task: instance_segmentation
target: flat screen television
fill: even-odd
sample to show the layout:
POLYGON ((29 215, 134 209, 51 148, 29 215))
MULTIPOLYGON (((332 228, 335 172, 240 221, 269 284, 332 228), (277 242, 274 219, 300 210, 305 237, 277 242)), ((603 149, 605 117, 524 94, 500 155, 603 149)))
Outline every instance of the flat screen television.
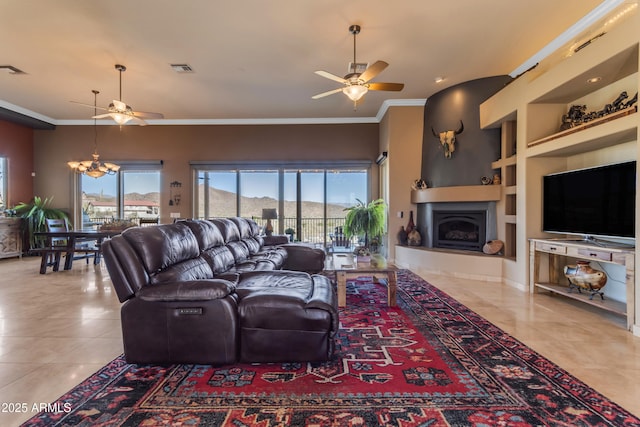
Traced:
POLYGON ((543 177, 543 231, 557 233, 584 235, 582 236, 635 238, 636 161, 628 162, 551 174, 543 177))

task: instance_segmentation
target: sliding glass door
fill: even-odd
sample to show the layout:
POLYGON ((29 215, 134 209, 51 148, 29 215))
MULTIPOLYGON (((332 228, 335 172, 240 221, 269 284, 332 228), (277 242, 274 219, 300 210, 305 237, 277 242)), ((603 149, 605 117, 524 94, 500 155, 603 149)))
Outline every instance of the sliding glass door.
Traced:
POLYGON ((267 220, 263 217, 264 209, 277 211, 277 218, 271 221, 276 234, 293 233, 295 240, 323 245, 329 243, 336 228, 344 225, 345 208, 354 205, 357 199, 368 202, 369 182, 369 164, 363 164, 356 167, 344 167, 303 168, 281 167, 261 168, 237 166, 233 169, 220 166, 210 169, 205 166, 196 166, 194 175, 197 181, 196 201, 194 205, 196 216, 202 218, 240 216, 252 218, 261 226, 265 226, 267 220))

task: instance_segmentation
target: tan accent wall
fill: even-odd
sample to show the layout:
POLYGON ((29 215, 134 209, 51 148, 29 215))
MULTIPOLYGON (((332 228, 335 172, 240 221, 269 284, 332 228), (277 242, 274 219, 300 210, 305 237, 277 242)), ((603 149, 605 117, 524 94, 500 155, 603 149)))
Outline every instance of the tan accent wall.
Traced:
MULTIPOLYGON (((98 125, 97 145, 101 160, 107 161, 142 160, 163 160, 161 204, 161 222, 170 222, 169 213, 178 211, 168 204, 170 190, 169 183, 173 181, 182 181, 182 200, 178 210, 182 217, 191 217, 192 196, 190 161, 218 161, 241 162, 291 160, 309 162, 311 167, 314 161, 347 160, 375 160, 378 154, 378 124, 347 124, 343 125, 255 125, 233 126, 222 125, 164 126, 112 126, 98 125)), ((72 184, 73 174, 67 166, 67 161, 90 159, 94 146, 94 126, 59 126, 53 131, 35 131, 35 194, 44 197, 54 196, 54 206, 71 210, 73 197, 72 184)), ((378 194, 377 169, 374 162, 372 172, 372 194, 378 194)))
POLYGON ((13 206, 21 202, 29 202, 33 197, 33 180, 31 173, 34 169, 33 161, 34 153, 34 131, 27 127, 4 121, 0 121, 0 157, 8 157, 8 175, 7 179, 8 187, 8 193, 6 196, 6 206, 13 206))
POLYGON ((387 201, 389 209, 387 241, 385 243, 389 260, 395 260, 395 246, 397 242, 397 234, 401 226, 406 226, 409 218, 409 212, 413 209, 415 218, 416 205, 411 203, 411 184, 420 177, 424 120, 424 106, 412 106, 410 107, 395 106, 389 108, 380 125, 380 151, 388 151, 387 175, 384 179, 388 180, 388 190, 387 201), (404 217, 398 218, 398 212, 402 212, 404 217))

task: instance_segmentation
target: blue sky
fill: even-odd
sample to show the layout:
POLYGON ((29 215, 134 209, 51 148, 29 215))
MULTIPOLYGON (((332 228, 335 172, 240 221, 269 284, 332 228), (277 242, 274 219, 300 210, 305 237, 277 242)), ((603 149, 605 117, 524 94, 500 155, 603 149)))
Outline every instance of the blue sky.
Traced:
MULTIPOLYGON (((130 178, 125 181, 126 193, 135 192, 142 194, 159 190, 159 173, 131 173, 126 175, 130 178)), ((97 179, 82 175, 82 188, 85 193, 100 194, 102 191, 106 195, 116 196, 117 180, 116 175, 106 175, 97 179)))

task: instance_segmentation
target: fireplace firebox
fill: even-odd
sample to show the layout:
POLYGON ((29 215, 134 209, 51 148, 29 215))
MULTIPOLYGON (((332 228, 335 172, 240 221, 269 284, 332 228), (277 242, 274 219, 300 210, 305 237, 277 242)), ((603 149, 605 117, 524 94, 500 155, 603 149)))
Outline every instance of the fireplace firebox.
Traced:
POLYGON ((462 250, 481 251, 486 239, 486 211, 454 211, 438 210, 433 212, 432 228, 433 244, 434 248, 458 249, 462 250))

